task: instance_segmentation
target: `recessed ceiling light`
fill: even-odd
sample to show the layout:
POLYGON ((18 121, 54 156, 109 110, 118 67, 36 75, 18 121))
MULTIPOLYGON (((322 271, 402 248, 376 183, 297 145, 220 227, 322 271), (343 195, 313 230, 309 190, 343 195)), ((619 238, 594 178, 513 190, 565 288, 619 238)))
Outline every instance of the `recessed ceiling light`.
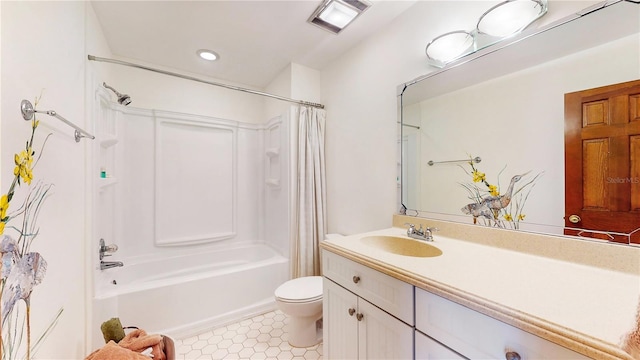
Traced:
POLYGON ((308 20, 311 23, 336 34, 340 32, 371 5, 371 4, 363 0, 325 0, 314 12, 308 20))
POLYGON ((210 61, 214 61, 218 59, 219 57, 219 55, 211 50, 201 49, 197 51, 198 56, 203 59, 210 61))

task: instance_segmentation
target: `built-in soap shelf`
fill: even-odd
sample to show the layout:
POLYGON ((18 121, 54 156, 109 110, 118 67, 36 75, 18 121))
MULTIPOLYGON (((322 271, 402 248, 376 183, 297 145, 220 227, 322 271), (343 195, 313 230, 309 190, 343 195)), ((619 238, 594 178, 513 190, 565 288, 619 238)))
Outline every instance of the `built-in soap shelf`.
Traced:
POLYGON ((100 188, 103 189, 109 186, 111 186, 117 183, 119 183, 118 182, 117 178, 113 177, 110 177, 106 178, 100 178, 98 182, 100 188))
POLYGON ((267 148, 265 151, 267 156, 270 158, 276 157, 279 156, 280 149, 278 148, 267 148))
POLYGON ((265 182, 268 186, 273 187, 279 187, 280 185, 280 180, 278 179, 266 179, 265 182))
POLYGON ((116 137, 112 136, 103 136, 100 141, 100 146, 105 149, 111 147, 116 144, 118 143, 118 139, 116 137))

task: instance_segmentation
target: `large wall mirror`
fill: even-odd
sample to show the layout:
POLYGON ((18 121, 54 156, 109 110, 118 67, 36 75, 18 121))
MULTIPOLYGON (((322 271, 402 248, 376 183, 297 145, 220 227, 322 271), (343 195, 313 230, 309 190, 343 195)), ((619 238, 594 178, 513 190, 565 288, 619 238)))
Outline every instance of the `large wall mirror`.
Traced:
MULTIPOLYGON (((565 94, 640 79, 640 3, 622 0, 606 2, 539 29, 527 30, 519 35, 478 51, 440 69, 399 86, 400 139, 402 159, 401 178, 401 200, 409 215, 552 234, 566 234, 565 196, 574 189, 565 187, 565 94), (499 221, 493 221, 482 208, 472 206, 476 199, 491 196, 488 185, 497 186, 501 197, 511 190, 509 214, 502 213, 499 221), (481 162, 469 161, 478 156, 481 162)), ((616 186, 634 189, 630 196, 640 196, 640 145, 631 149, 632 166, 631 173, 623 177, 603 176, 602 188, 613 192, 616 186)), ((617 242, 636 243, 640 232, 640 223, 630 223, 627 231, 621 234, 605 225, 575 234, 579 236, 612 239, 614 234, 617 242)), ((640 107, 640 101, 636 101, 630 108, 640 107)), ((640 144, 640 135, 636 136, 636 144, 640 144)))

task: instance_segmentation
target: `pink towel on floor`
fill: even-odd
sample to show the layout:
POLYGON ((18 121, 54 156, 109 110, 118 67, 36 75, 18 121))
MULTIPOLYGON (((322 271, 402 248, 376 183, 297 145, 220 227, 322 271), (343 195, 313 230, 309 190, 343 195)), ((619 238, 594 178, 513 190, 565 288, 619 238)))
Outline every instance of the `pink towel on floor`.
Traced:
POLYGON ((150 358, 137 352, 130 350, 120 346, 113 341, 111 341, 101 348, 93 352, 84 359, 87 360, 150 360, 150 358))
POLYGON ((143 329, 136 329, 128 334, 118 343, 121 347, 129 349, 136 352, 141 352, 151 347, 152 349, 153 360, 167 360, 164 351, 164 345, 162 335, 148 335, 143 329))

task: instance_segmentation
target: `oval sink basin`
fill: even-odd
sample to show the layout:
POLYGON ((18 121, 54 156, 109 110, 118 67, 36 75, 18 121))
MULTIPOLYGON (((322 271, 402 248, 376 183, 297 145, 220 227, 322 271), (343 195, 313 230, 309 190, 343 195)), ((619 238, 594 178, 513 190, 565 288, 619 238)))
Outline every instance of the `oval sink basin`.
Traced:
POLYGON ((392 236, 369 236, 367 237, 361 238, 361 241, 370 246, 372 246, 390 253, 407 256, 418 257, 434 257, 442 255, 442 251, 436 247, 424 242, 407 238, 392 236))

